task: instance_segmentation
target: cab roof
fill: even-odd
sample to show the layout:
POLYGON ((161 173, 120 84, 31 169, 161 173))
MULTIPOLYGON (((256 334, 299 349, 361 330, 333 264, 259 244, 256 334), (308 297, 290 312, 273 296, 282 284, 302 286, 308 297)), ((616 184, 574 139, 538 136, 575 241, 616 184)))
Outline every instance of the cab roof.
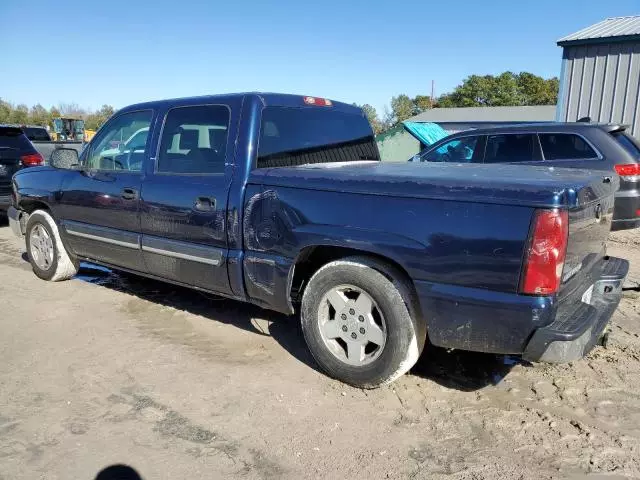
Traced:
MULTIPOLYGON (((274 106, 297 107, 311 106, 304 100, 308 98, 314 98, 320 100, 329 100, 321 97, 277 93, 259 92, 245 92, 243 93, 236 93, 209 95, 167 99, 145 102, 130 105, 121 109, 120 112, 133 111, 143 109, 165 109, 180 105, 191 105, 215 103, 233 100, 240 101, 246 98, 252 98, 260 102, 264 106, 274 106)), ((361 109, 353 105, 336 101, 330 100, 330 106, 323 105, 319 108, 330 108, 334 110, 361 115, 363 114, 361 109)))

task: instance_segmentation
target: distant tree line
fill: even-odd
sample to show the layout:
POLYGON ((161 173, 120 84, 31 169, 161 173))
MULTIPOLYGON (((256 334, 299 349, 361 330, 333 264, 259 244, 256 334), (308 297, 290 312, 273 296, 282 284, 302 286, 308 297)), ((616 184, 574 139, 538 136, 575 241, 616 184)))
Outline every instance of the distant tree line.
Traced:
POLYGON ((85 129, 96 130, 115 112, 113 107, 106 104, 96 111, 81 108, 76 103, 66 104, 61 104, 47 109, 40 104, 29 107, 24 104, 15 105, 0 99, 0 124, 4 123, 26 125, 36 125, 53 127, 52 120, 57 117, 63 117, 80 118, 85 120, 85 129))
POLYGON ((401 94, 391 98, 390 104, 380 116, 374 107, 369 104, 361 105, 376 134, 386 131, 401 122, 432 108, 461 107, 496 106, 554 105, 557 101, 559 86, 559 81, 557 77, 546 79, 527 72, 515 73, 507 71, 499 75, 473 75, 467 78, 450 93, 445 94, 432 100, 430 96, 418 95, 412 98, 405 94, 401 94))
MULTIPOLYGON (((429 96, 419 95, 412 98, 404 93, 391 98, 390 105, 385 107, 383 114, 379 115, 375 108, 369 104, 361 105, 375 132, 380 133, 413 116, 432 108, 490 106, 552 105, 557 102, 559 83, 558 77, 547 79, 527 72, 515 73, 507 71, 499 75, 472 75, 466 79, 451 92, 434 99, 429 96)), ((80 107, 75 103, 59 105, 48 110, 39 104, 29 107, 23 104, 14 105, 0 99, 0 123, 47 125, 52 126, 51 120, 56 117, 73 117, 85 119, 85 128, 96 130, 115 112, 111 105, 103 105, 98 111, 91 111, 80 107)))

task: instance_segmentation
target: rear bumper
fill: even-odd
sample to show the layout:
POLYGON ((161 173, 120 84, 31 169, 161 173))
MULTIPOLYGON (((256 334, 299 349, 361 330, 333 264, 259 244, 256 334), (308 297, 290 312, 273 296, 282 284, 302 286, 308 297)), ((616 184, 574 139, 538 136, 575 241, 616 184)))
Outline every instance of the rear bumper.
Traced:
POLYGON ((638 213, 640 210, 640 191, 633 189, 628 190, 621 190, 616 193, 615 200, 614 213, 612 223, 612 231, 630 229, 640 227, 640 217, 638 213))
POLYGON ((536 361, 556 363, 570 362, 578 359, 589 353, 602 337, 609 321, 620 301, 622 292, 622 287, 629 268, 629 262, 621 258, 608 257, 598 266, 600 270, 593 285, 593 289, 590 298, 585 298, 574 308, 563 309, 563 314, 559 314, 552 323, 535 331, 523 354, 523 358, 530 361, 536 361))
POLYGON ((587 353, 599 339, 621 298, 621 288, 628 271, 629 264, 626 260, 608 257, 597 264, 572 298, 560 301, 554 296, 533 296, 418 281, 414 282, 431 343, 440 347, 489 353, 522 355, 530 361, 564 362, 573 360, 587 353), (593 285, 593 293, 587 304, 580 299, 589 285, 593 285))

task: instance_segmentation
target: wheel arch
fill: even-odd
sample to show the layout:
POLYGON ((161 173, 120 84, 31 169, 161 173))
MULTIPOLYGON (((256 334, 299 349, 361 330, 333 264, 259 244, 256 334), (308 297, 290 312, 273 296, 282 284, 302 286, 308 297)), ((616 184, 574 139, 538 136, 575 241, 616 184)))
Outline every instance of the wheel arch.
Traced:
POLYGON ((51 214, 52 212, 50 206, 44 201, 40 199, 30 198, 22 198, 18 205, 20 209, 29 215, 38 210, 45 210, 51 214))
POLYGON ((391 281, 399 281, 405 284, 409 298, 405 299, 411 313, 426 326, 420 306, 415 285, 406 268, 396 259, 391 256, 379 251, 362 248, 356 248, 339 245, 323 243, 308 245, 301 249, 295 259, 290 269, 287 287, 288 297, 292 310, 299 304, 306 286, 313 275, 321 268, 330 262, 351 257, 364 257, 372 261, 370 265, 391 281))

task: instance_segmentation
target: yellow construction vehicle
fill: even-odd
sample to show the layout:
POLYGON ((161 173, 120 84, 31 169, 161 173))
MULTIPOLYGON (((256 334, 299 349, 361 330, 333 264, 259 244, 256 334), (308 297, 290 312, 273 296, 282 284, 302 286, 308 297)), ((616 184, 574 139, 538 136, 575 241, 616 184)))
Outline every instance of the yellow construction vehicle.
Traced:
POLYGON ((84 141, 87 142, 91 141, 91 139, 95 136, 96 132, 96 130, 85 129, 84 134, 84 141))
POLYGON ((54 141, 85 141, 85 135, 84 120, 77 118, 65 118, 60 117, 52 119, 53 127, 52 137, 54 141))

